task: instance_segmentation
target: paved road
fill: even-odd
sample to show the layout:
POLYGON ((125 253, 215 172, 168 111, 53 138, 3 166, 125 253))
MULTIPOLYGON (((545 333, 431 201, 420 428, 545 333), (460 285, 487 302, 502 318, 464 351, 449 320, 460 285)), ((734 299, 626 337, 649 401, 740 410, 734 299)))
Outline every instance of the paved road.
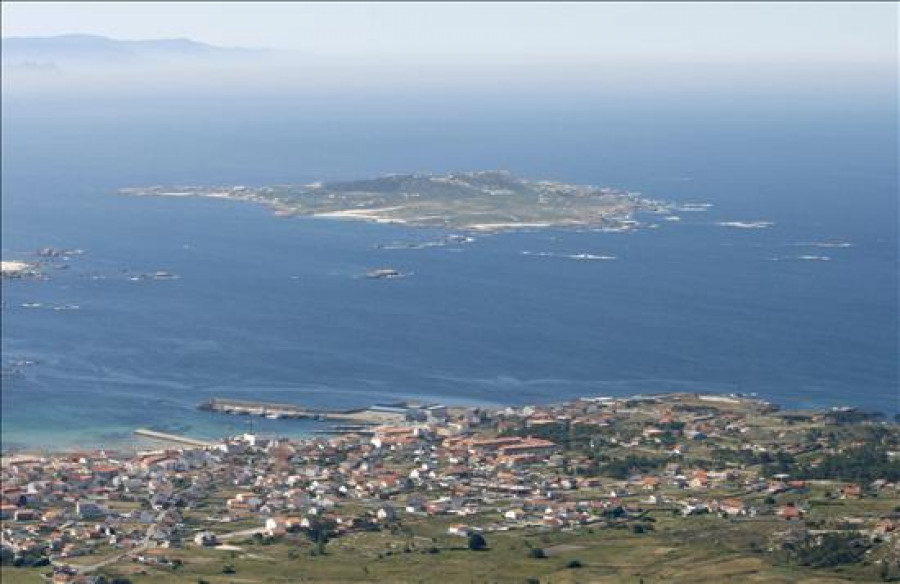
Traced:
POLYGON ((251 537, 256 534, 261 534, 265 532, 265 527, 258 527, 219 535, 218 533, 216 538, 220 541, 224 541, 241 538, 251 537))
POLYGON ((85 565, 77 564, 72 564, 59 560, 55 560, 51 559, 51 564, 57 566, 69 566, 75 568, 79 574, 85 574, 90 573, 112 564, 118 562, 132 554, 140 553, 150 548, 149 544, 145 543, 137 547, 113 556, 107 558, 94 564, 85 565))

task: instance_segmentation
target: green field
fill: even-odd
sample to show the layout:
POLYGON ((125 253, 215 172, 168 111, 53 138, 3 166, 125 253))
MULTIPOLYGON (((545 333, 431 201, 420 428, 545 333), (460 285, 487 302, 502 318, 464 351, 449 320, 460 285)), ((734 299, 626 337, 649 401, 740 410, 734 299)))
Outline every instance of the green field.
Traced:
MULTIPOLYGON (((282 540, 266 545, 249 540, 233 542, 239 550, 200 549, 195 546, 163 551, 168 557, 183 559, 184 566, 176 570, 125 562, 104 569, 103 575, 126 577, 133 582, 162 583, 207 581, 211 584, 265 582, 388 582, 569 583, 582 582, 637 583, 676 582, 695 583, 748 582, 819 583, 857 581, 879 581, 875 569, 861 565, 839 570, 822 570, 774 564, 770 555, 751 551, 753 544, 764 545, 764 535, 786 526, 776 519, 736 522, 713 517, 676 519, 661 513, 652 532, 638 535, 625 528, 586 529, 575 532, 497 532, 486 535, 490 550, 478 552, 467 550, 464 538, 443 535, 447 520, 409 522, 402 533, 377 532, 355 534, 329 542, 325 556, 311 556, 312 545, 301 537, 282 540), (544 549, 548 557, 541 559, 531 557, 531 547, 544 549), (226 565, 234 567, 234 574, 222 573, 226 565), (570 567, 576 560, 581 567, 570 567)), ((3 584, 40 582, 35 570, 3 569, 3 584)))

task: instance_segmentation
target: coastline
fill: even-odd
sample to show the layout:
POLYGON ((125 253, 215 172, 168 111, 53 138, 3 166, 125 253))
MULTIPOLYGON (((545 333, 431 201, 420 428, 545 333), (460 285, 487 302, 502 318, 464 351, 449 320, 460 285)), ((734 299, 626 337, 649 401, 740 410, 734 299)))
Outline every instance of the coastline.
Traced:
MULTIPOLYGON (((259 557, 278 556, 273 565, 320 574, 328 581, 365 547, 392 552, 367 557, 376 568, 392 553, 429 554, 413 571, 453 569, 460 562, 441 559, 479 550, 459 543, 490 540, 490 552, 470 555, 466 564, 488 558, 507 571, 524 560, 529 573, 561 551, 589 555, 593 566, 608 566, 612 541, 642 550, 687 548, 692 565, 709 546, 711 532, 731 549, 725 563, 753 560, 755 573, 779 571, 784 550, 794 553, 797 530, 811 537, 839 512, 842 523, 824 527, 857 555, 845 561, 861 573, 880 574, 878 562, 863 562, 866 552, 878 557, 893 550, 900 490, 900 424, 883 424, 846 407, 819 413, 785 410, 752 395, 679 393, 581 398, 547 405, 498 408, 440 408, 426 418, 371 426, 371 430, 295 440, 246 432, 210 444, 180 437, 134 453, 100 450, 37 455, 22 453, 0 457, 4 488, 5 577, 38 568, 48 576, 133 575, 135 564, 152 575, 200 578, 209 574, 208 555, 230 552, 235 565, 221 573, 260 573, 259 557), (55 528, 75 527, 80 533, 58 546, 55 528), (309 555, 325 557, 299 559, 297 551, 312 540, 319 543, 309 555), (328 542, 313 536, 324 526, 329 532, 328 542), (761 536, 773 546, 752 545, 761 536), (428 548, 412 548, 410 542, 426 542, 428 548)), ((403 570, 378 580, 395 581, 418 556, 402 555, 403 570)), ((820 577, 825 566, 812 566, 808 575, 820 577)), ((463 580, 469 569, 466 565, 451 580, 463 580)), ((285 581, 269 573, 262 581, 285 581)), ((646 557, 636 560, 644 574, 646 557)))
MULTIPOLYGON (((819 416, 839 412, 854 413, 867 418, 891 421, 885 413, 870 411, 851 406, 837 406, 808 408, 790 407, 756 396, 737 393, 696 393, 679 391, 650 394, 633 394, 621 396, 585 396, 575 397, 559 402, 546 402, 527 404, 468 405, 456 401, 445 408, 456 413, 467 411, 483 411, 495 414, 510 410, 520 410, 530 408, 551 408, 577 402, 616 403, 661 403, 691 400, 725 407, 730 406, 741 409, 754 408, 769 412, 779 412, 790 415, 819 416)), ((139 434, 147 434, 148 429, 134 426, 121 441, 105 440, 106 444, 72 444, 55 447, 38 447, 17 441, 10 449, 5 443, 0 443, 0 457, 21 456, 55 456, 94 451, 122 452, 158 448, 161 442, 139 434)), ((356 422, 375 425, 380 424, 405 423, 392 416, 374 418, 363 415, 335 415, 334 419, 317 421, 311 424, 307 421, 289 420, 285 424, 299 423, 295 431, 261 431, 261 435, 300 440, 314 439, 317 435, 333 433, 326 429, 336 424, 356 422)), ((205 433, 197 434, 188 430, 175 433, 189 441, 216 443, 219 439, 205 433)), ((260 415, 242 416, 259 426, 267 421, 260 415)), ((225 413, 209 412, 213 415, 225 417, 225 413)))
MULTIPOLYGON (((365 295, 359 294, 354 297, 354 301, 363 301, 367 295, 374 295, 380 298, 398 297, 398 291, 401 296, 406 296, 408 289, 415 287, 424 290, 426 285, 431 286, 439 281, 432 276, 419 267, 427 262, 440 262, 434 271, 442 271, 468 286, 469 282, 465 278, 471 276, 472 270, 469 266, 475 266, 473 262, 481 260, 475 255, 486 256, 483 251, 494 253, 498 251, 503 253, 501 260, 490 263, 484 262, 478 266, 486 274, 492 274, 491 270, 502 269, 516 261, 512 254, 519 253, 521 249, 527 249, 531 248, 545 250, 553 249, 555 244, 558 249, 562 249, 562 243, 555 243, 555 238, 559 238, 570 248, 564 251, 574 251, 589 250, 593 252, 593 248, 583 243, 574 243, 586 241, 587 235, 564 233, 560 230, 549 230, 546 239, 537 240, 543 238, 544 234, 511 235, 502 237, 480 238, 484 245, 468 249, 463 253, 459 253, 452 257, 448 254, 444 256, 437 256, 438 251, 425 254, 391 255, 374 255, 380 253, 376 248, 376 244, 386 239, 394 238, 401 239, 417 237, 408 233, 413 233, 413 230, 397 229, 390 227, 370 227, 359 225, 355 227, 351 224, 336 226, 334 221, 330 222, 326 221, 318 222, 309 216, 297 217, 307 220, 296 223, 309 223, 305 225, 298 225, 299 229, 294 230, 295 225, 288 225, 292 222, 275 222, 266 208, 259 204, 251 206, 240 205, 236 203, 219 205, 212 201, 199 204, 187 204, 192 219, 198 226, 203 225, 203 221, 211 211, 215 218, 226 217, 230 220, 249 220, 266 228, 279 223, 273 229, 280 229, 279 233, 283 234, 306 231, 313 233, 317 239, 323 233, 327 235, 333 232, 343 232, 358 231, 364 234, 360 241, 355 241, 347 247, 352 246, 352 253, 333 261, 330 260, 314 267, 316 273, 309 269, 307 273, 302 273, 298 267, 280 268, 288 265, 302 252, 308 249, 313 249, 313 243, 307 242, 301 233, 298 239, 304 244, 291 246, 289 253, 276 255, 277 259, 267 263, 265 267, 260 269, 258 273, 268 278, 270 273, 284 280, 288 280, 290 274, 299 273, 295 280, 291 280, 289 285, 282 286, 287 291, 283 298, 287 299, 299 289, 306 289, 311 287, 309 283, 316 279, 315 285, 320 287, 329 293, 339 285, 331 284, 346 274, 340 271, 347 262, 357 262, 360 268, 352 273, 356 274, 361 273, 364 269, 373 265, 396 265, 400 268, 410 267, 417 268, 416 273, 433 278, 431 283, 425 278, 416 278, 396 287, 385 286, 380 288, 370 286, 366 287, 365 295), (532 241, 540 241, 541 248, 536 246, 532 241), (219 209, 223 210, 222 215, 217 214, 219 209), (382 257, 390 259, 382 261, 382 257), (327 274, 327 276, 320 276, 320 274, 327 274), (370 257, 376 259, 370 261, 370 257), (318 281, 322 282, 321 287, 318 281), (452 266, 450 262, 455 262, 452 266), (212 210, 214 206, 216 210, 212 210)), ((39 296, 46 294, 57 294, 57 283, 63 284, 67 286, 71 283, 82 286, 75 281, 75 277, 79 277, 94 269, 93 261, 98 263, 102 261, 108 262, 108 252, 91 241, 71 240, 59 240, 58 245, 63 246, 84 246, 91 250, 90 254, 78 260, 78 266, 73 261, 72 270, 58 272, 46 270, 53 281, 49 283, 29 280, 17 281, 9 283, 5 291, 14 291, 19 297, 15 304, 11 304, 5 315, 9 317, 9 322, 13 323, 15 318, 19 318, 21 322, 16 326, 27 332, 31 322, 41 323, 45 318, 49 323, 49 318, 55 318, 54 322, 64 324, 69 322, 76 323, 87 318, 93 318, 98 312, 94 312, 101 302, 107 305, 112 306, 124 301, 133 298, 143 301, 154 301, 158 296, 169 295, 167 291, 161 288, 159 293, 148 287, 140 289, 136 287, 131 288, 126 292, 120 295, 105 297, 97 297, 95 304, 91 306, 86 295, 80 298, 70 299, 80 303, 83 308, 82 311, 64 312, 50 314, 37 310, 30 311, 24 310, 19 310, 20 305, 19 301, 45 300, 39 296), (26 295, 17 291, 29 290, 26 295)), ((872 405, 876 401, 884 402, 884 409, 892 408, 897 404, 890 394, 891 387, 887 387, 882 383, 873 386, 877 388, 870 393, 871 386, 867 386, 865 382, 868 379, 860 375, 848 375, 847 379, 833 384, 829 384, 815 376, 807 373, 804 377, 800 375, 793 377, 789 375, 784 377, 784 382, 767 383, 770 381, 754 378, 753 374, 736 373, 733 380, 741 379, 745 381, 744 388, 760 391, 762 395, 772 398, 778 403, 785 404, 790 407, 798 407, 805 408, 807 404, 815 404, 815 407, 827 407, 834 403, 843 403, 842 396, 849 400, 852 404, 871 409, 878 408, 878 404, 872 405), (851 381, 854 385, 865 389, 854 393, 848 390, 851 384, 846 381, 851 381), (855 403, 852 402, 860 398, 866 398, 855 403), (798 388, 795 394, 792 390, 792 387, 798 388), (810 388, 808 392, 802 393, 806 388, 810 388)), ((464 387, 468 382, 465 371, 454 371, 444 363, 437 362, 437 366, 454 375, 451 379, 455 378, 460 380, 460 387, 464 394, 469 396, 477 392, 482 392, 486 395, 493 395, 496 388, 496 395, 515 398, 512 394, 519 392, 526 395, 529 400, 535 400, 535 395, 545 389, 551 400, 557 391, 570 395, 590 391, 586 383, 575 380, 571 387, 562 385, 566 380, 561 380, 558 386, 555 381, 551 381, 546 384, 537 383, 537 379, 551 377, 550 366, 558 369, 557 364, 553 362, 543 371, 539 370, 536 375, 530 375, 530 379, 520 381, 512 380, 509 385, 497 384, 493 381, 494 377, 499 380, 507 376, 507 372, 512 369, 498 370, 495 376, 492 371, 473 372, 471 376, 474 384, 470 387, 464 387)), ((55 390, 46 390, 38 383, 30 384, 26 378, 24 385, 28 385, 20 392, 14 383, 10 383, 8 388, 4 388, 4 392, 14 396, 10 401, 14 407, 5 408, 8 413, 4 416, 4 420, 14 420, 17 427, 10 442, 20 442, 28 444, 27 432, 38 432, 28 429, 27 419, 25 424, 20 422, 20 412, 25 409, 20 405, 36 399, 55 399, 55 390), (33 392, 33 387, 39 390, 37 398, 26 395, 33 392), (27 429, 23 432, 17 431, 23 428, 27 429)), ((582 272, 588 272, 578 267, 558 266, 551 262, 535 262, 516 268, 516 276, 523 275, 523 277, 517 281, 517 285, 526 283, 528 278, 532 278, 536 276, 543 278, 551 278, 573 284, 606 285, 600 277, 594 278, 590 280, 581 278, 582 272)), ((799 245, 803 242, 820 242, 812 237, 821 237, 821 241, 829 241, 829 237, 834 238, 840 234, 835 230, 829 233, 786 233, 789 227, 788 223, 778 218, 780 227, 784 225, 784 229, 758 230, 754 233, 748 233, 746 240, 754 245, 765 245, 777 237, 782 239, 777 243, 782 246, 799 245)), ((622 275, 629 277, 629 273, 624 271, 635 266, 640 262, 634 260, 642 260, 659 250, 652 248, 643 249, 639 246, 655 237, 660 238, 648 232, 642 234, 638 237, 628 237, 628 254, 613 247, 609 251, 621 258, 619 262, 609 262, 609 273, 620 281, 622 275), (644 258, 636 256, 638 251, 644 254, 644 258)), ((188 258, 192 256, 199 257, 202 249, 206 247, 212 248, 211 242, 205 241, 201 235, 187 234, 184 239, 167 243, 172 243, 167 252, 178 261, 182 261, 181 258, 188 258), (182 252, 179 245, 182 241, 190 243, 191 249, 182 252)), ((98 422, 99 431, 83 439, 87 433, 79 433, 75 431, 66 431, 66 439, 63 444, 71 443, 73 448, 95 448, 98 444, 107 445, 107 441, 101 434, 109 424, 108 419, 98 422)), ((868 253, 872 246, 852 235, 846 235, 846 239, 855 242, 849 246, 843 243, 843 247, 849 247, 847 261, 842 257, 835 256, 835 260, 829 268, 834 268, 836 275, 838 270, 852 265, 862 258, 863 252, 868 253)), ((196 281, 197 276, 203 275, 200 268, 204 268, 205 260, 199 260, 193 265, 177 265, 172 267, 184 276, 182 281, 176 283, 179 291, 184 290, 193 284, 192 280, 196 281)), ((813 274, 813 270, 817 270, 819 266, 796 266, 777 267, 770 271, 766 265, 764 269, 782 279, 799 274, 805 277, 808 274, 813 274)), ((611 392, 615 395, 619 395, 620 388, 627 390, 640 390, 640 379, 634 382, 620 383, 612 381, 607 384, 605 382, 598 384, 598 391, 605 392, 611 392)), ((712 380, 708 382, 698 376, 697 388, 704 391, 717 389, 716 385, 724 391, 741 388, 738 383, 730 383, 719 380, 712 380)), ((418 383, 426 391, 432 389, 428 384, 432 381, 426 377, 415 374, 399 379, 399 383, 404 384, 408 387, 412 387, 414 383, 418 383)), ((181 207, 177 204, 169 205, 170 201, 143 201, 142 203, 154 209, 166 207, 171 207, 173 214, 165 213, 160 216, 166 219, 181 212, 181 207)), ((253 249, 250 255, 255 256, 255 261, 276 249, 276 240, 265 239, 265 247, 260 246, 253 249)), ((21 353, 23 357, 28 358, 36 356, 49 364, 49 358, 42 358, 41 353, 33 354, 33 347, 40 348, 41 344, 47 341, 37 335, 34 341, 30 343, 28 348, 21 353)), ((714 235, 715 229, 704 229, 703 231, 709 233, 708 242, 704 240, 703 244, 711 249, 714 243, 713 239, 731 239, 733 231, 726 229, 721 229, 722 235, 714 235)), ((57 386, 62 387, 67 386, 66 377, 67 371, 61 368, 52 371, 57 386)), ((385 383, 394 383, 398 381, 387 374, 380 372, 372 375, 385 383)), ((661 378, 665 376, 664 372, 653 372, 654 362, 648 358, 647 363, 648 374, 661 378)), ((47 375, 40 366, 26 372, 29 377, 47 375)), ((19 249, 38 249, 48 242, 40 240, 35 243, 24 246, 19 246, 19 249)), ((248 262, 242 266, 243 273, 251 273, 256 274, 256 264, 252 265, 248 262)), ((71 395, 77 400, 81 399, 80 391, 89 391, 84 381, 77 392, 73 391, 71 395)), ((216 253, 221 257, 232 257, 225 254, 233 251, 227 247, 216 248, 216 253)), ((329 382, 330 387, 341 388, 346 380, 336 378, 334 382, 329 382)), ((575 322, 573 315, 563 311, 559 311, 559 318, 570 319, 569 322, 575 322)), ((796 361, 795 356, 803 358, 802 354, 794 355, 786 351, 781 351, 787 360, 796 361)), ((806 343, 806 339, 802 339, 804 347, 809 346, 812 354, 812 347, 829 347, 825 344, 806 343)), ((97 367, 108 365, 118 367, 120 363, 108 362, 100 360, 95 362, 97 367)), ((672 386, 679 389, 690 387, 690 382, 675 382, 672 386)), ((371 329, 376 330, 384 327, 385 323, 374 319, 371 329)), ((262 375, 260 383, 277 383, 282 380, 274 377, 268 380, 262 375)), ((453 289, 453 293, 459 295, 465 295, 466 291, 462 285, 453 289)), ((661 388, 666 384, 661 381, 648 384, 648 388, 661 388)), ((828 340, 821 330, 813 329, 819 340, 828 340)), ((727 276, 736 282, 740 276, 734 274, 738 272, 726 272, 727 276)), ((553 297, 550 293, 542 294, 540 299, 552 301, 553 297)), ((667 282, 663 282, 665 287, 677 293, 679 290, 667 282)), ((282 239, 279 235, 278 241, 290 246, 291 240, 287 238, 282 239)), ((626 238, 613 237, 608 240, 613 244, 618 240, 624 242, 626 238)), ((767 215, 763 213, 746 213, 750 218, 767 215)), ((356 391, 365 386, 353 386, 349 384, 354 380, 350 380, 346 385, 356 391)), ((748 330, 755 335, 767 332, 754 329, 740 329, 748 330)), ((786 367, 793 367, 793 364, 783 366, 783 370, 774 373, 781 374, 788 372, 786 367)), ((595 379, 599 376, 593 371, 585 370, 585 375, 592 375, 595 379)), ((789 306, 785 304, 783 308, 795 310, 800 307, 793 304, 789 306)), ((443 341, 438 339, 431 344, 437 349, 443 341)), ((141 424, 137 423, 128 426, 124 434, 141 424)), ((466 310, 471 310, 473 315, 480 315, 476 308, 467 307, 466 310)), ((125 384, 113 388, 118 391, 126 390, 125 384)), ((344 349, 344 343, 335 343, 333 347, 344 349)), ((58 427, 54 424, 48 424, 48 431, 52 428, 55 432, 58 427)), ((731 367, 733 363, 727 363, 723 361, 721 367, 731 367)), ((735 257, 735 263, 739 263, 746 257, 735 257)), ((188 335, 185 344, 196 341, 188 335)), ((181 421, 193 426, 194 419, 181 421)), ((742 264, 741 272, 751 262, 747 261, 742 264)), ((261 312, 253 312, 254 316, 267 316, 261 312)), ((775 278, 764 281, 769 285, 775 282, 775 278)), ((438 282, 441 287, 453 282, 438 282)), ((522 301, 521 308, 527 308, 528 303, 522 301)), ((81 372, 83 380, 89 378, 91 374, 85 375, 81 372)), ((147 268, 159 267, 154 263, 150 263, 147 268)), ((443 387, 448 384, 442 382, 443 386, 435 383, 434 387, 443 387)), ((654 316, 655 322, 660 322, 659 315, 654 316)), ((734 237, 744 238, 745 234, 741 233, 734 237)), ((828 283, 824 280, 813 280, 818 283, 828 283)), ((673 372, 672 375, 685 375, 681 372, 673 372)), ((135 375, 144 375, 141 371, 136 370, 135 375)), ((765 355, 766 360, 771 360, 772 355, 765 355)), ((342 245, 345 240, 341 239, 336 242, 342 245)), ((579 311, 587 307, 586 303, 584 306, 579 306, 579 311)), ((167 380, 160 383, 160 387, 164 387, 167 380)), ((94 399, 94 395, 87 395, 87 399, 94 399)), ((871 376, 874 381, 881 381, 875 376, 871 376)), ((857 362, 869 364, 864 360, 857 360, 857 362)), ((55 408, 56 404, 47 404, 51 408, 55 408)), ((764 256, 765 252, 759 251, 760 257, 764 256)), ((108 283, 103 285, 111 288, 114 287, 108 283)), ((640 363, 633 370, 639 371, 640 363)), ((208 436, 217 434, 208 434, 204 433, 198 434, 208 436)), ((78 416, 72 416, 73 420, 77 421, 78 416)), ((824 270, 819 270, 816 274, 824 273, 824 270)), ((617 372, 611 372, 610 376, 615 376, 617 372)), ((202 426, 206 429, 202 422, 195 425, 202 426)), ((325 298, 325 292, 318 297, 325 298)), ((409 394, 409 397, 416 397, 416 394, 409 394)), ((746 241, 743 239, 736 239, 733 241, 746 241)), ((611 288, 616 289, 617 285, 613 284, 611 288)), ((233 250, 239 254, 242 250, 233 250)), ((705 260, 707 256, 698 256, 705 260)), ((647 324, 643 321, 637 321, 641 324, 647 324)), ((166 399, 170 396, 164 395, 162 398, 166 399)), ((54 421, 60 418, 54 415, 54 421)), ((61 300, 70 301, 69 297, 61 300)), ((472 325, 477 324, 473 318, 472 325)), ((354 286, 343 286, 348 289, 354 286)), ((610 296, 609 299, 615 299, 615 296, 610 296)), ((45 354, 52 356, 51 351, 45 354)), ((38 428, 36 423, 31 427, 38 428)), ((671 326, 678 325, 674 321, 671 326)), ((772 307, 766 305, 766 310, 772 307)), ((838 359, 833 362, 843 362, 838 359)), ((149 377, 144 377, 144 380, 149 380, 149 377)), ((613 330, 616 335, 620 332, 613 330)), ((607 252, 606 247, 601 250, 607 252)), ((691 225, 686 224, 689 230, 691 225)), ((67 401, 72 398, 63 398, 67 401)), ((298 430, 297 435, 303 432, 298 430)), ((701 276, 708 275, 704 272, 701 276)), ((96 284, 98 289, 101 284, 96 284)), ((170 411, 167 407, 166 414, 170 411)), ((124 290, 125 286, 119 286, 124 290)), ((666 308, 672 309, 678 306, 666 308)), ((802 344, 798 341, 798 347, 802 344)), ((824 370, 830 370, 826 366, 824 370)), ((871 371, 872 367, 866 367, 871 371)), ((449 391, 444 395, 450 395, 449 391)), ((892 410, 890 414, 896 413, 892 410)), ((693 249, 689 248, 688 253, 693 249)), ((13 257, 18 259, 18 255, 13 257)), ((760 258, 750 258, 756 260, 760 258)), ((351 272, 348 267, 347 272, 351 272)), ((277 279, 273 277, 273 282, 277 279)), ((49 305, 45 301, 45 306, 49 305)), ((596 323, 600 323, 599 318, 596 323)), ((254 358, 260 356, 256 354, 254 358)), ((176 378, 176 382, 181 380, 176 378)), ((685 265, 689 264, 686 260, 685 265)), ((722 297, 726 296, 723 292, 722 297)), ((129 398, 128 403, 132 402, 129 398)), ((815 262, 806 262, 811 264, 815 262)), ((125 207, 129 205, 121 205, 125 207)), ((710 278, 710 282, 714 281, 710 278)))

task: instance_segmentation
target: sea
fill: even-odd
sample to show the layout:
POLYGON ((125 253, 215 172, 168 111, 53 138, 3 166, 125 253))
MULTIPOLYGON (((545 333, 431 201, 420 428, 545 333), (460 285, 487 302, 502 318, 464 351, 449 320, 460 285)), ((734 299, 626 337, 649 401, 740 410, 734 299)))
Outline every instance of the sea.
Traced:
POLYGON ((898 281, 896 112, 888 109, 723 104, 711 108, 587 103, 572 108, 472 103, 411 108, 383 103, 332 106, 274 99, 267 103, 209 102, 190 96, 165 100, 4 102, 2 164, 2 259, 42 262, 46 278, 2 281, 2 449, 138 448, 133 430, 140 426, 204 439, 250 431, 297 437, 326 428, 322 422, 239 417, 200 411, 198 405, 213 397, 274 401, 318 408, 347 408, 406 400, 457 405, 496 406, 558 402, 582 396, 616 396, 665 392, 744 393, 792 408, 858 407, 892 416, 898 412, 898 281), (619 187, 668 201, 710 205, 680 212, 678 222, 652 215, 640 217, 646 228, 626 233, 555 229, 476 235, 472 242, 417 247, 447 237, 444 231, 337 220, 277 217, 264 207, 221 199, 122 197, 121 187, 156 185, 261 185, 356 179, 397 172, 443 172, 504 169, 526 178, 619 187), (402 271, 404 278, 366 279, 367 270, 388 267, 402 271), (70 251, 62 257, 40 258, 35 252, 48 247, 70 251), (603 260, 577 259, 578 254, 615 257, 603 260))

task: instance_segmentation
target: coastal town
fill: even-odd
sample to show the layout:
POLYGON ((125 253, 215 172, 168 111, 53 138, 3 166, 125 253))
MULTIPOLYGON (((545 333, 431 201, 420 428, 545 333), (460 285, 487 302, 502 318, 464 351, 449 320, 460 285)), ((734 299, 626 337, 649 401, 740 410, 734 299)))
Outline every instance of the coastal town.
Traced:
POLYGON ((390 424, 359 425, 341 433, 297 440, 248 433, 200 446, 161 447, 128 454, 106 450, 49 455, 7 454, 2 457, 2 571, 4 582, 102 582, 433 581, 427 570, 444 570, 451 581, 655 581, 650 559, 603 557, 619 544, 674 559, 687 550, 702 549, 719 572, 750 563, 762 574, 803 574, 813 582, 860 578, 886 582, 900 578, 900 427, 882 417, 847 408, 812 411, 782 410, 768 402, 739 396, 673 395, 621 398, 584 398, 564 404, 497 409, 434 406, 395 413, 390 424))

